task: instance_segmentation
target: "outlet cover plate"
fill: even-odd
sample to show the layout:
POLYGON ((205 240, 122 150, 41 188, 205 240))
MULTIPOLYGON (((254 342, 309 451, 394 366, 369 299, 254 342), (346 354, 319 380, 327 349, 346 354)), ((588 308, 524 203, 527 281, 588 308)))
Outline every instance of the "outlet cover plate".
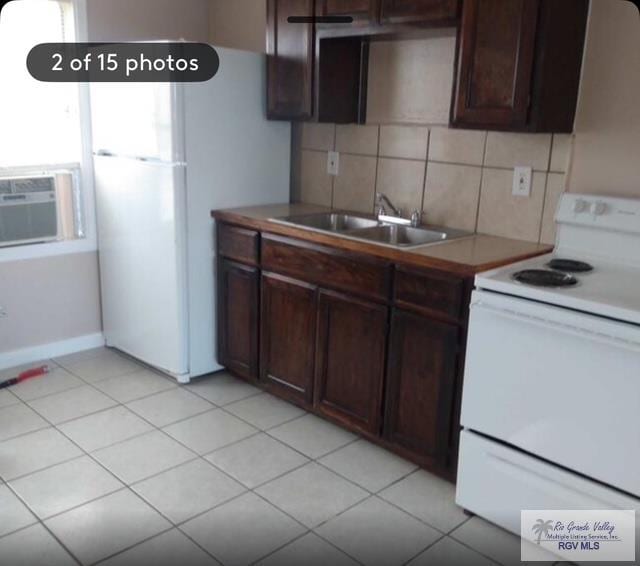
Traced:
POLYGON ((531 192, 532 176, 533 172, 531 167, 515 167, 514 170, 513 185, 512 192, 513 196, 530 197, 531 192))
POLYGON ((330 175, 337 176, 339 173, 339 152, 330 151, 328 152, 327 169, 327 173, 330 175))

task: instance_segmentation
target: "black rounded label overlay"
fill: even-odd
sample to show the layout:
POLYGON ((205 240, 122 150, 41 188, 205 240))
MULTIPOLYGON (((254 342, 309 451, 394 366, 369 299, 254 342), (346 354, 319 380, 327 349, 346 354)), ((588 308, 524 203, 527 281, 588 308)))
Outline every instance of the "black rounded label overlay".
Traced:
POLYGON ((185 42, 169 43, 139 43, 47 43, 39 44, 32 48, 27 57, 27 67, 29 72, 35 79, 45 82, 202 82, 211 79, 219 69, 220 62, 218 54, 212 46, 204 43, 189 43, 185 42))

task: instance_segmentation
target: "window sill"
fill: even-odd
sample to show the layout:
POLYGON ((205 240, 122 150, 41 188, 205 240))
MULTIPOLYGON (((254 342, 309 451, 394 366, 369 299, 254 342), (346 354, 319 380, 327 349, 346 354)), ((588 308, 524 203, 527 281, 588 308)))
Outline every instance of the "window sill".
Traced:
POLYGON ((69 254, 93 252, 97 251, 97 245, 95 239, 90 238, 82 239, 24 245, 4 248, 0 248, 0 263, 13 261, 28 260, 56 256, 69 254))

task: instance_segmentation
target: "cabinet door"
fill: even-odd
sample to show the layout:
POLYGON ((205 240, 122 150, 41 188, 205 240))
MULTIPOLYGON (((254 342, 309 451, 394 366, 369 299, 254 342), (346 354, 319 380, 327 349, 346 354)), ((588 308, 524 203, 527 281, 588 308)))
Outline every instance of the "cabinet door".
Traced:
POLYGON ((375 12, 374 8, 377 0, 318 0, 319 16, 352 16, 357 24, 359 22, 366 23, 371 19, 375 18, 375 12))
POLYGON ((380 17, 381 23, 389 23, 393 24, 398 23, 435 23, 441 21, 454 20, 458 15, 460 0, 381 0, 380 11, 380 17))
POLYGON ((317 296, 316 287, 291 279, 272 274, 263 274, 262 281, 261 334, 261 364, 260 377, 266 387, 283 396, 308 406, 312 402, 317 306, 317 296))
POLYGON ((218 265, 218 357, 220 364, 237 374, 253 381, 258 380, 258 325, 259 273, 256 268, 242 265, 222 258, 218 265))
POLYGON ((281 119, 290 120, 311 118, 313 111, 313 81, 314 27, 312 23, 290 23, 286 20, 291 16, 299 16, 314 17, 314 0, 267 0, 267 46, 268 60, 267 79, 268 117, 272 119, 281 119))
POLYGON ((387 307, 357 300, 347 296, 321 290, 319 301, 318 336, 316 360, 315 406, 322 412, 350 426, 375 434, 380 434, 381 403, 384 371, 387 318, 387 307))
POLYGON ((458 361, 458 343, 459 331, 457 326, 436 321, 402 311, 395 311, 392 318, 387 378, 384 434, 388 440, 404 447, 438 465, 445 465, 451 435, 453 397, 458 361))
POLYGON ((457 84, 452 109, 452 123, 456 126, 514 129, 523 128, 527 122, 531 89, 539 0, 465 0, 464 4, 458 50, 458 69, 457 84))

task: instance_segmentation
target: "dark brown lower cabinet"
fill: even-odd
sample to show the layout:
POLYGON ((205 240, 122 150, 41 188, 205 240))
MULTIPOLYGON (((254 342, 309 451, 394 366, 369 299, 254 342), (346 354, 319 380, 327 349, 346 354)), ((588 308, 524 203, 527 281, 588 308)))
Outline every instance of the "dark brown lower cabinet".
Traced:
POLYGON ((312 285, 270 273, 263 273, 262 277, 260 359, 260 379, 267 388, 295 402, 308 406, 312 404, 313 396, 314 364, 317 304, 317 288, 312 285))
POLYGON ((221 364, 245 378, 256 381, 258 377, 258 313, 260 276, 257 268, 236 263, 222 258, 218 265, 218 316, 219 320, 218 343, 218 357, 221 364))
POLYGON ((385 350, 388 307, 363 301, 345 295, 322 290, 319 296, 318 333, 316 360, 315 405, 317 410, 351 427, 375 434, 380 433, 382 393, 385 367, 385 350))
POLYGON ((384 433, 386 440, 403 447, 438 467, 446 467, 450 443, 454 388, 456 379, 459 342, 459 328, 455 325, 441 322, 396 309, 392 316, 387 377, 384 433))

